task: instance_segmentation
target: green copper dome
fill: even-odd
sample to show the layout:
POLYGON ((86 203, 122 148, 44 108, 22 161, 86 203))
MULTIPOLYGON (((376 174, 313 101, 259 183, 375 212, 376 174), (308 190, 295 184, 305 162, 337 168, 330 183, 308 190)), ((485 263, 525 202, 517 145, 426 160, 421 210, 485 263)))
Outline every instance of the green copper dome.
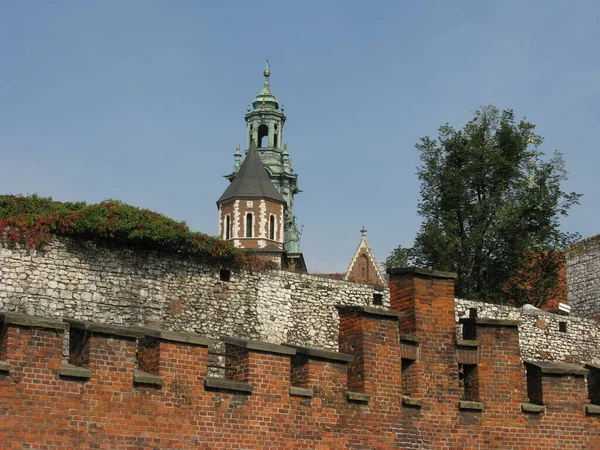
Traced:
POLYGON ((278 101, 271 91, 269 85, 269 80, 270 72, 266 69, 264 73, 265 78, 264 87, 256 97, 253 101, 252 104, 255 110, 263 108, 274 109, 279 109, 278 101))

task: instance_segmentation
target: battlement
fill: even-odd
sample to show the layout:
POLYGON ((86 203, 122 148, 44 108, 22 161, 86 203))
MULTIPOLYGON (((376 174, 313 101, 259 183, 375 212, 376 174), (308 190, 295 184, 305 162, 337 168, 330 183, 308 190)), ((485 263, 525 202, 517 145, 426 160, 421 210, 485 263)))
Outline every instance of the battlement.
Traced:
MULTIPOLYGON (((61 237, 52 240, 43 251, 0 246, 0 311, 9 311, 44 317, 65 318, 117 324, 132 327, 141 326, 189 332, 216 339, 220 336, 231 336, 280 344, 287 343, 330 350, 338 350, 338 315, 335 308, 337 304, 390 308, 390 291, 368 285, 282 271, 255 272, 249 271, 231 271, 179 255, 140 250, 106 248, 85 240, 61 237)), ((475 307, 481 317, 519 319, 521 324, 519 329, 521 355, 523 360, 549 360, 568 363, 600 363, 600 322, 575 316, 541 315, 511 307, 454 299, 455 321, 467 317, 475 307)), ((411 311, 400 304, 394 307, 404 312, 402 334, 408 335, 417 324, 411 323, 411 311)), ((450 276, 446 280, 449 287, 453 282, 452 274, 411 268, 429 279, 450 276)))
POLYGON ((600 366, 590 363, 584 367, 571 364, 528 361, 523 368, 519 352, 519 329, 516 321, 470 318, 463 320, 464 335, 458 340, 455 331, 452 278, 419 271, 391 273, 391 310, 362 306, 339 305, 339 352, 296 345, 284 345, 226 336, 217 343, 200 335, 150 328, 128 327, 72 320, 49 319, 12 313, 0 313, 0 439, 11 448, 270 448, 533 448, 600 448, 600 366), (210 373, 211 357, 217 355, 222 363, 221 377, 210 373))

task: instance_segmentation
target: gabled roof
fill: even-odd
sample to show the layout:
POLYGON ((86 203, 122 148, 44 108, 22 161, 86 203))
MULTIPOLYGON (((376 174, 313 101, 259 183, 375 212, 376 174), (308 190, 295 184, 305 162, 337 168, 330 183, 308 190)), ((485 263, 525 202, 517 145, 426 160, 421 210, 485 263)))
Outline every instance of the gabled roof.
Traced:
POLYGON ((345 281, 374 284, 385 286, 387 283, 380 270, 372 251, 367 242, 366 235, 367 231, 365 227, 362 227, 361 232, 361 240, 349 266, 348 270, 344 278, 345 281), (355 270, 355 266, 360 257, 366 259, 367 266, 364 274, 357 270, 355 270))
POLYGON ((236 198, 261 199, 268 199, 272 201, 286 204, 285 200, 272 183, 265 167, 256 148, 256 144, 253 138, 250 143, 250 148, 245 159, 230 184, 217 202, 218 205, 228 200, 236 198))

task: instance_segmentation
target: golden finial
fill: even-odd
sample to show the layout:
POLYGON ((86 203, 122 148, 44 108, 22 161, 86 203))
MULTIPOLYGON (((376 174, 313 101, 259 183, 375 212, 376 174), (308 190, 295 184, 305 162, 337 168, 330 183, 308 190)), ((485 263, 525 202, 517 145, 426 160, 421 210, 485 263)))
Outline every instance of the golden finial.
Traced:
POLYGON ((288 142, 284 143, 284 150, 288 151, 287 150, 287 143, 288 142))
POLYGON ((263 73, 266 79, 267 78, 270 76, 270 64, 269 59, 267 54, 266 59, 265 71, 263 73))
POLYGON ((247 105, 246 109, 248 113, 249 111, 250 113, 251 107, 250 109, 250 105, 247 105))
POLYGON ((281 110, 283 113, 285 110, 284 106, 282 103, 281 110))
POLYGON ((528 139, 528 143, 531 144, 532 144, 536 141, 535 140, 531 135, 528 139))
POLYGON ((237 142, 236 147, 237 150, 240 150, 240 142, 237 142))

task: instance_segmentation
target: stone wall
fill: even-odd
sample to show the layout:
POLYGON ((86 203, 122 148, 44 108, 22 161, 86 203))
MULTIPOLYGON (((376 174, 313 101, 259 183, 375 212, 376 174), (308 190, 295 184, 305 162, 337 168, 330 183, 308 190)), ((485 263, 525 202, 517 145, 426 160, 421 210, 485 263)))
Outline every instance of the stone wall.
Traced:
MULTIPOLYGON (((259 272, 233 271, 229 282, 221 281, 220 269, 188 258, 152 252, 102 248, 88 242, 62 238, 54 241, 43 251, 0 248, 0 311, 10 311, 45 317, 70 318, 131 326, 150 326, 195 333, 215 339, 225 335, 277 343, 288 343, 334 350, 338 348, 338 314, 334 306, 338 304, 370 306, 373 302, 373 294, 383 294, 383 309, 390 309, 389 290, 379 291, 368 285, 282 271, 259 272)), ((523 358, 564 362, 600 362, 600 323, 590 319, 563 316, 457 299, 454 304, 456 321, 469 315, 468 308, 476 308, 480 318, 520 320, 520 345, 523 358)))
POLYGON ((579 316, 600 318, 600 234, 567 246, 566 252, 568 301, 571 308, 571 313, 579 316))
MULTIPOLYGON (((459 299, 455 299, 455 316, 458 324, 459 319, 469 317, 471 308, 477 309, 477 318, 504 320, 515 320, 519 322, 519 341, 521 356, 523 360, 544 360, 569 363, 600 363, 600 321, 579 317, 554 314, 539 310, 532 310, 459 299)), ((457 324, 457 333, 461 335, 461 326, 457 324)))
POLYGON ((373 293, 383 293, 383 308, 389 308, 389 291, 375 291, 372 286, 282 271, 257 272, 233 271, 229 282, 221 281, 220 269, 189 258, 146 251, 102 248, 89 242, 61 238, 53 241, 42 251, 0 248, 0 311, 10 311, 55 318, 65 317, 132 326, 143 325, 196 333, 212 338, 230 336, 279 343, 284 342, 337 350, 337 333, 338 315, 334 305, 372 305, 373 293))
POLYGON ((228 368, 223 378, 209 375, 210 340, 191 334, 0 313, 0 441, 3 449, 63 449, 114 448, 131 450, 148 449, 315 449, 319 450, 458 449, 600 450, 600 365, 581 366, 555 362, 540 362, 523 365, 519 354, 519 329, 515 320, 469 319, 463 321, 477 339, 455 341, 454 280, 451 274, 420 269, 407 269, 390 274, 391 310, 362 306, 338 306, 340 348, 344 353, 231 338, 224 339, 228 368), (69 338, 69 363, 63 360, 62 344, 69 338))

